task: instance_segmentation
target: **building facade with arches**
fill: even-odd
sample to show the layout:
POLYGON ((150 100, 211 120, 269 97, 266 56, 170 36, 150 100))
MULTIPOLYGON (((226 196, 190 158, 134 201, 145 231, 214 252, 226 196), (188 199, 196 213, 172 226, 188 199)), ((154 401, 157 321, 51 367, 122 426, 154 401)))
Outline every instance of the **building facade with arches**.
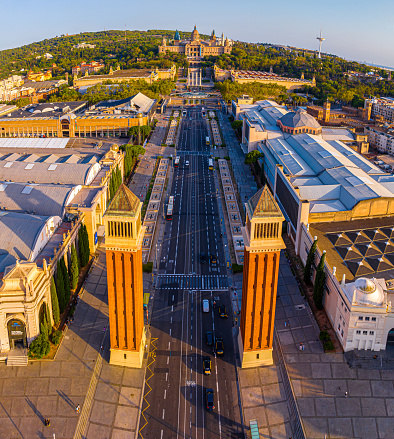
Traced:
POLYGON ((53 323, 50 284, 51 273, 49 268, 45 262, 43 268, 39 268, 35 263, 29 262, 18 262, 8 270, 1 281, 0 288, 0 345, 2 353, 19 347, 27 348, 31 341, 39 335, 40 331, 40 325, 44 308, 48 307, 51 323, 53 323))

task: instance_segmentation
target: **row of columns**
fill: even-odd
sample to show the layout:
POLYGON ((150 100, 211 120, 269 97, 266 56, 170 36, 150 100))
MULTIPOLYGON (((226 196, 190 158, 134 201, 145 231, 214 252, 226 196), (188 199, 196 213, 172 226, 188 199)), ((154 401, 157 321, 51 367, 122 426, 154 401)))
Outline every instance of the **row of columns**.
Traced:
POLYGON ((201 86, 202 84, 202 73, 201 69, 195 70, 190 70, 189 68, 188 73, 187 86, 201 86))

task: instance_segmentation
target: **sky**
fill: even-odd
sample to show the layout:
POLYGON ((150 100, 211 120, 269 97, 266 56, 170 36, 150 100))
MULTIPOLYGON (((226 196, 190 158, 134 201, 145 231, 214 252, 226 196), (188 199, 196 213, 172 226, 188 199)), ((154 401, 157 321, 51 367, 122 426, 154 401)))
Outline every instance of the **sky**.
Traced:
POLYGON ((0 34, 0 49, 16 47, 60 35, 114 29, 142 30, 153 29, 175 29, 191 31, 196 24, 200 33, 210 34, 214 28, 217 36, 222 33, 234 40, 288 45, 310 49, 318 49, 317 37, 322 27, 324 40, 321 51, 338 55, 345 58, 373 64, 394 67, 394 0, 331 0, 327 1, 307 0, 249 0, 245 2, 238 0, 202 0, 196 1, 182 0, 69 0, 65 2, 42 0, 20 0, 16 1, 0 0, 1 19, 0 34))

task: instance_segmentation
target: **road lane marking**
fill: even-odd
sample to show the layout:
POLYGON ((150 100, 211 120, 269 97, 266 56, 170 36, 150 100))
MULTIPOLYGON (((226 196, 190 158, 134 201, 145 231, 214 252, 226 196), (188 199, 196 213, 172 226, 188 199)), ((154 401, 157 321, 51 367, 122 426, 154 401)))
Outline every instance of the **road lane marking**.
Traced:
POLYGON ((165 409, 163 409, 162 418, 163 420, 165 416, 165 409))
POLYGON ((144 412, 150 407, 150 405, 147 399, 147 397, 152 390, 152 388, 149 383, 149 381, 154 375, 153 370, 152 372, 151 366, 155 363, 156 359, 155 350, 156 352, 157 348, 155 344, 158 339, 159 338, 152 338, 150 343, 153 349, 148 357, 148 361, 147 368, 150 371, 151 375, 147 378, 145 380, 145 384, 149 389, 145 394, 143 399, 146 403, 146 407, 142 410, 141 415, 144 418, 145 424, 140 428, 139 433, 142 439, 144 439, 144 436, 142 435, 142 431, 146 426, 148 423, 148 421, 146 417, 144 412), (151 361, 149 363, 149 359, 150 357, 151 361))
POLYGON ((164 399, 166 399, 166 388, 164 391, 164 399))

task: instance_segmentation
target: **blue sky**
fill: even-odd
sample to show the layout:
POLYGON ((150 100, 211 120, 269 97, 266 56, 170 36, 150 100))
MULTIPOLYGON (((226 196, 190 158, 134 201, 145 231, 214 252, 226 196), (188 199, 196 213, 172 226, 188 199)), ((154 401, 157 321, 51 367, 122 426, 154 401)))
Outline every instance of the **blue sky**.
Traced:
POLYGON ((317 36, 322 26, 325 39, 323 50, 346 58, 394 67, 394 0, 331 0, 323 2, 308 0, 249 0, 245 2, 238 0, 202 0, 196 1, 182 0, 110 0, 69 0, 65 2, 42 0, 20 0, 16 2, 0 0, 3 4, 0 31, 0 49, 10 48, 62 34, 72 34, 84 31, 96 31, 106 29, 124 29, 125 25, 129 30, 168 29, 192 30, 195 23, 201 33, 210 33, 214 28, 218 36, 222 33, 235 40, 276 43, 314 49, 318 47, 317 36))

